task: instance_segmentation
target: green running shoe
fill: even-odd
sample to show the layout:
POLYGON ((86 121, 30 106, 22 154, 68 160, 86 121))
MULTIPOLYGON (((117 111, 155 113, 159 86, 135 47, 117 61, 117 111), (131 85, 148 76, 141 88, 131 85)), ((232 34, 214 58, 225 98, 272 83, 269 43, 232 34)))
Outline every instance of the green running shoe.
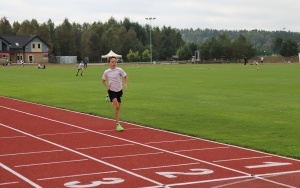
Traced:
POLYGON ((118 131, 123 131, 125 129, 119 124, 117 124, 116 129, 118 131))
POLYGON ((110 101, 109 96, 106 96, 105 101, 108 101, 106 102, 110 101))

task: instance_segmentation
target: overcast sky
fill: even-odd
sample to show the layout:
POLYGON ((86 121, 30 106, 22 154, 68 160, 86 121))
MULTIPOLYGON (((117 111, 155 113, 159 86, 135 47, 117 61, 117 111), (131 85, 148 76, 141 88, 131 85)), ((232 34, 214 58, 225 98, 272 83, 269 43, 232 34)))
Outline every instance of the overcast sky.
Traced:
POLYGON ((11 25, 16 21, 20 23, 26 20, 36 19, 40 23, 47 22, 49 18, 55 23, 55 27, 61 24, 66 17, 72 23, 92 23, 95 21, 105 22, 112 17, 121 22, 125 17, 130 19, 131 22, 137 22, 142 25, 149 24, 149 21, 145 20, 146 17, 155 17, 156 19, 151 22, 153 26, 160 27, 164 26, 181 29, 188 28, 199 29, 238 30, 250 30, 257 29, 271 31, 277 31, 282 30, 289 31, 300 32, 300 0, 146 0, 65 0, 0 0, 1 4, 0 9, 0 17, 5 17, 10 21, 11 25))

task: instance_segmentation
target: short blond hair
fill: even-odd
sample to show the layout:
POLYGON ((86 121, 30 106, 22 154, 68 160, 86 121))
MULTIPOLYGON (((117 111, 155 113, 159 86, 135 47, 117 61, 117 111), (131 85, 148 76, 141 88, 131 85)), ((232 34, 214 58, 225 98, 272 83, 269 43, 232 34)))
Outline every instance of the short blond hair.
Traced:
POLYGON ((109 56, 111 57, 108 57, 108 63, 109 63, 111 59, 115 58, 115 59, 117 58, 113 56, 109 56))

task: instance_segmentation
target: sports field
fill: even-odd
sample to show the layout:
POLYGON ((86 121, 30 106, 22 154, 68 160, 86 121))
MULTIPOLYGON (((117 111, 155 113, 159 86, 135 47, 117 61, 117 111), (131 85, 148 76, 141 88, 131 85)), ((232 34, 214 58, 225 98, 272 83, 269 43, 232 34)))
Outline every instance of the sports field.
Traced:
MULTIPOLYGON (((300 139, 300 92, 299 88, 300 82, 300 64, 264 64, 257 67, 253 65, 233 64, 215 65, 130 65, 122 64, 121 66, 129 75, 129 87, 124 93, 121 111, 121 119, 125 121, 186 134, 203 138, 250 148, 299 159, 300 155, 299 143, 300 139)), ((113 111, 111 104, 105 101, 106 92, 100 81, 103 71, 108 67, 101 65, 89 65, 82 76, 75 76, 77 71, 77 65, 64 66, 60 65, 50 65, 44 70, 39 70, 34 66, 16 66, 0 67, 0 73, 1 84, 0 95, 87 113, 99 116, 113 118, 113 111)))

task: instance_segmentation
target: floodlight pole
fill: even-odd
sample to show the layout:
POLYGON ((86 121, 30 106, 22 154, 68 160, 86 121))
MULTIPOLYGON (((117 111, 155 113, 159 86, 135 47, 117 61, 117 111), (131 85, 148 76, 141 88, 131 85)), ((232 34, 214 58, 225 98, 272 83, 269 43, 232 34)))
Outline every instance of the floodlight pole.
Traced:
POLYGON ((152 31, 151 21, 156 19, 155 17, 149 17, 145 18, 145 19, 150 21, 150 61, 152 64, 152 42, 151 29, 152 31))

